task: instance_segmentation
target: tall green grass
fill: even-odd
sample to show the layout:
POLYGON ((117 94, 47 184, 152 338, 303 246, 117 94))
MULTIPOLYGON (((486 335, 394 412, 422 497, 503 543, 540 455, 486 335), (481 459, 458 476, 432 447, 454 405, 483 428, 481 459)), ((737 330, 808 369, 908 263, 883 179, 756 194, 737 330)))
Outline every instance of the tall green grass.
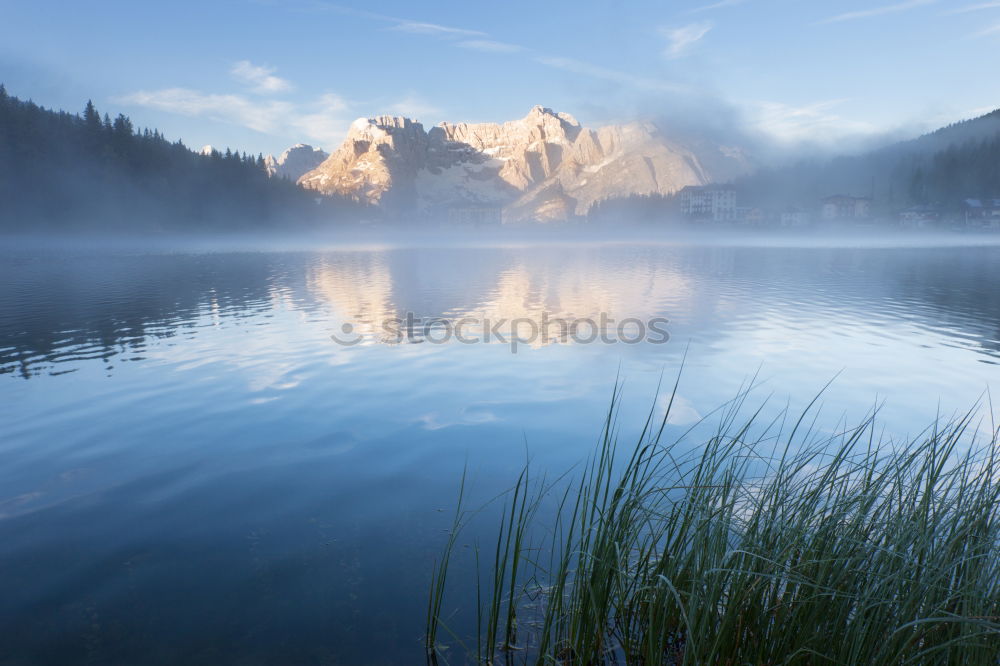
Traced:
POLYGON ((981 434, 972 412, 934 425, 915 439, 900 443, 878 437, 875 409, 862 423, 824 435, 815 427, 812 405, 799 419, 762 422, 760 410, 745 418, 747 391, 719 412, 712 435, 700 446, 662 440, 669 413, 654 419, 652 411, 636 444, 619 448, 617 418, 620 394, 616 388, 597 449, 585 467, 552 482, 536 478, 527 464, 507 496, 494 542, 463 551, 476 559, 480 580, 446 581, 464 527, 486 514, 458 508, 453 531, 433 577, 427 617, 427 654, 430 663, 559 664, 586 666, 605 664, 1000 664, 1000 480, 996 428, 981 434), (477 636, 462 636, 450 627, 463 617, 478 624, 477 636))

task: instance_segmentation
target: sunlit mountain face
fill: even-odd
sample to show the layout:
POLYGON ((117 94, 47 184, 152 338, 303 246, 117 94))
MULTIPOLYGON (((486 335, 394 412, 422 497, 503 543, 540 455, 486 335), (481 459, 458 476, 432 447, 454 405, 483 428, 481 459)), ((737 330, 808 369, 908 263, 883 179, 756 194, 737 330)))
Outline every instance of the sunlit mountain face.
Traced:
POLYGON ((321 163, 297 178, 301 186, 324 194, 344 196, 372 205, 389 214, 434 219, 470 217, 492 211, 500 223, 561 222, 586 215, 597 201, 633 195, 670 195, 686 187, 726 181, 751 172, 751 161, 739 148, 718 146, 705 141, 687 142, 683 135, 663 131, 650 121, 586 129, 570 114, 535 105, 524 118, 502 123, 443 123, 428 130, 411 118, 383 116, 353 122, 342 145, 321 163))

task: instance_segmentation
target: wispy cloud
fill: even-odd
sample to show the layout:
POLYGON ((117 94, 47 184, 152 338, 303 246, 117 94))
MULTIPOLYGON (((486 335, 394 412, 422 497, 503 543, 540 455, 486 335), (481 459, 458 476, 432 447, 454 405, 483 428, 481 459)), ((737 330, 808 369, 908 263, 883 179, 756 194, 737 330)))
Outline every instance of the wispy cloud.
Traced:
POLYGON ((350 120, 348 116, 349 105, 341 96, 331 93, 326 93, 315 101, 295 110, 286 120, 289 128, 299 136, 303 136, 327 148, 331 148, 339 144, 343 139, 350 120))
POLYGON ((871 134, 877 129, 868 124, 844 118, 832 111, 848 100, 842 99, 833 99, 800 106, 771 101, 758 101, 748 103, 751 124, 764 133, 785 142, 794 143, 805 142, 819 144, 830 144, 844 137, 871 134))
POLYGON ((668 41, 668 45, 664 53, 668 58, 677 58, 682 56, 694 45, 706 36, 713 26, 711 22, 700 22, 676 28, 661 28, 660 32, 668 41))
MULTIPOLYGON (((539 50, 526 46, 493 39, 487 32, 424 22, 352 8, 319 0, 313 0, 310 7, 379 22, 392 24, 389 29, 424 35, 442 40, 452 46, 470 50, 528 58, 535 62, 552 68, 570 72, 600 80, 611 81, 640 89, 665 92, 680 92, 682 87, 665 81, 639 76, 567 57, 545 53, 539 50)), ((720 0, 720 2, 737 3, 745 0, 720 0)))
POLYGON ((282 114, 290 113, 293 107, 290 103, 278 101, 264 102, 249 99, 240 95, 203 93, 199 91, 185 88, 169 88, 153 91, 139 91, 120 97, 121 102, 192 117, 203 117, 236 124, 265 133, 273 132, 282 114))
POLYGON ((396 24, 389 29, 408 33, 458 37, 465 37, 486 36, 486 34, 480 31, 458 28, 436 24, 403 20, 399 19, 396 24))
POLYGON ((275 68, 255 65, 246 59, 234 64, 231 73, 235 78, 251 86, 253 92, 261 94, 271 94, 285 92, 291 90, 293 86, 286 80, 273 75, 275 68))
POLYGON ((201 117, 248 128, 265 134, 304 137, 327 146, 334 145, 342 139, 349 120, 343 116, 348 106, 342 98, 333 94, 327 94, 310 103, 299 106, 286 101, 250 99, 241 95, 208 93, 186 88, 168 88, 154 91, 139 91, 117 98, 119 102, 191 117, 201 117))
POLYGON ((462 48, 486 52, 499 53, 514 53, 524 51, 524 47, 514 44, 490 40, 467 40, 456 43, 456 45, 462 48))
POLYGON ((943 13, 946 15, 952 15, 961 14, 991 9, 1000 8, 1000 1, 992 1, 961 7, 943 13))
POLYGON ((923 6, 935 4, 938 0, 909 0, 896 4, 876 7, 868 9, 849 12, 833 16, 818 22, 817 25, 828 24, 874 17, 906 11, 923 6))
POLYGON ((657 92, 664 92, 675 93, 688 91, 685 87, 666 81, 638 76, 622 71, 591 64, 586 62, 560 56, 544 55, 538 55, 533 59, 539 63, 550 67, 583 75, 593 78, 627 85, 639 89, 657 92))
POLYGON ((1000 24, 998 24, 993 26, 986 28, 973 34, 973 37, 983 37, 1000 33, 1000 24))
POLYGON ((720 0, 720 1, 710 4, 694 8, 685 12, 686 15, 690 15, 710 11, 726 8, 746 3, 746 0, 720 0))
POLYGON ((417 20, 393 16, 346 6, 321 0, 313 0, 303 4, 313 11, 327 11, 345 15, 353 16, 369 20, 392 24, 388 29, 417 34, 444 36, 455 38, 485 36, 483 32, 417 20))

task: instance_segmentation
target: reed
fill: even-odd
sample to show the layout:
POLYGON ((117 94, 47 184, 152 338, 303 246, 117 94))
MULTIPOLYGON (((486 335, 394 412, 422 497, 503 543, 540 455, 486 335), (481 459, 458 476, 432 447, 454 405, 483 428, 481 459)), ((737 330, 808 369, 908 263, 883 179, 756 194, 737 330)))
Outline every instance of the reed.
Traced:
POLYGON ((746 417, 748 389, 717 413, 718 425, 700 446, 664 439, 669 412, 654 420, 652 410, 635 445, 619 450, 617 419, 621 396, 616 386, 597 448, 583 468, 552 481, 534 478, 528 464, 505 497, 495 545, 471 551, 488 584, 469 581, 467 597, 445 599, 445 579, 462 530, 487 513, 460 510, 432 583, 427 622, 427 654, 430 663, 551 664, 586 666, 605 664, 1000 664, 1000 478, 995 427, 981 435, 971 412, 947 421, 939 419, 921 435, 903 443, 878 437, 877 409, 858 424, 825 434, 816 427, 813 404, 792 424, 784 418, 763 422, 760 409, 746 417), (442 609, 449 604, 449 617, 474 612, 479 634, 441 640, 442 609))

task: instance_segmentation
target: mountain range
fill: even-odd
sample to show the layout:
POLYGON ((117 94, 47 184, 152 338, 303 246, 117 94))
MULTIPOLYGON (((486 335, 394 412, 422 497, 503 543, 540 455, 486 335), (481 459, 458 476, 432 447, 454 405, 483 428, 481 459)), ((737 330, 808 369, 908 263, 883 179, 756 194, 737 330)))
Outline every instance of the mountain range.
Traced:
POLYGON ((207 146, 196 152, 152 129, 136 129, 127 116, 101 117, 90 102, 82 115, 50 110, 11 96, 0 83, 0 231, 95 230, 155 231, 325 227, 380 220, 401 222, 440 221, 458 214, 459 221, 549 221, 583 218, 623 224, 642 218, 659 223, 679 217, 673 193, 688 185, 729 182, 741 207, 777 211, 793 207, 813 211, 823 198, 836 194, 869 197, 873 213, 885 220, 906 207, 919 206, 952 215, 970 200, 1000 200, 1000 110, 952 125, 927 135, 853 156, 806 160, 761 169, 738 147, 643 122, 592 129, 581 126, 571 115, 536 106, 522 119, 499 124, 443 123, 427 130, 415 120, 387 115, 353 122, 344 141, 331 155, 302 143, 271 159, 207 146))
POLYGON ((388 116, 358 119, 351 125, 343 143, 330 155, 302 143, 289 149, 280 158, 266 158, 268 172, 296 181, 300 186, 327 195, 343 197, 379 208, 387 217, 440 217, 454 210, 481 209, 497 211, 505 222, 562 221, 585 215, 597 201, 636 194, 671 194, 686 186, 727 181, 751 171, 751 161, 739 147, 690 142, 667 134, 650 121, 585 129, 572 115, 535 105, 523 119, 501 123, 442 123, 428 130, 411 118, 388 116))

